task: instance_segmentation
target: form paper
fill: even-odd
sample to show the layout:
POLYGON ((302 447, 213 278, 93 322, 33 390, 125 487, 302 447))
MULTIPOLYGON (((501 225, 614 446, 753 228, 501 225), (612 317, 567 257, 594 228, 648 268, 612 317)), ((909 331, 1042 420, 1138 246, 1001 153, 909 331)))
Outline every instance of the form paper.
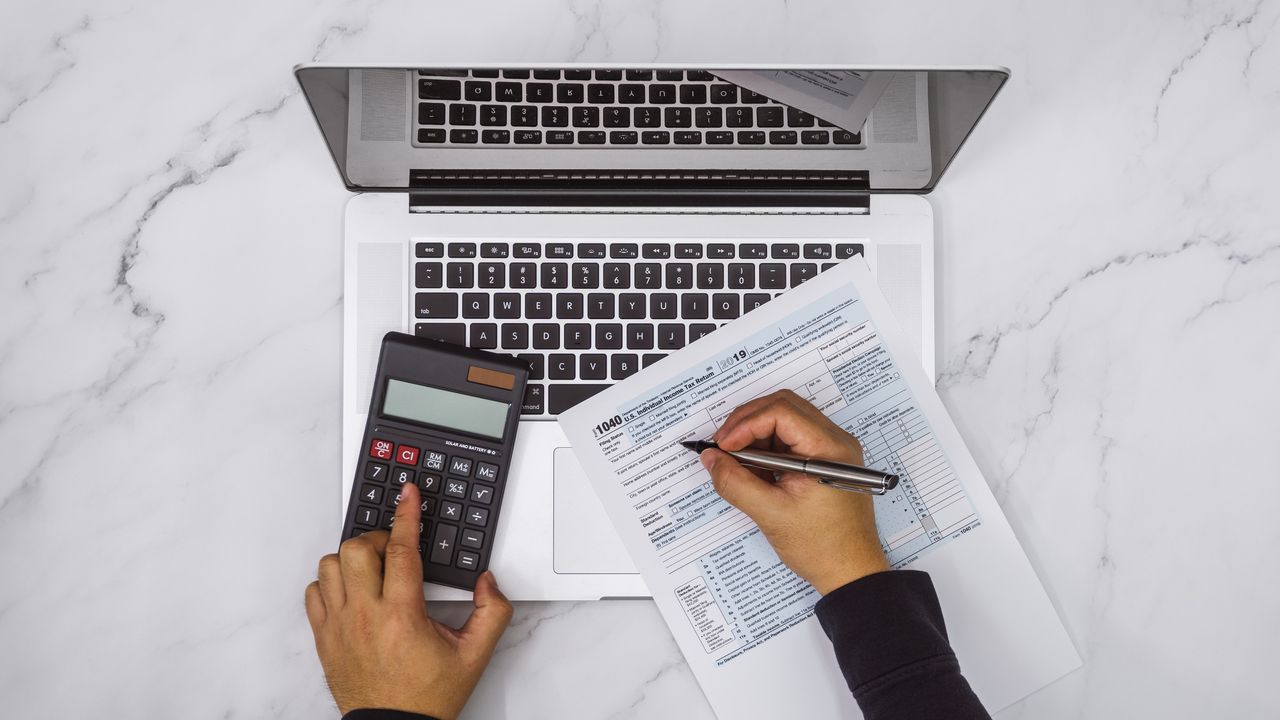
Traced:
POLYGON ((814 614, 817 592, 782 564, 752 520, 717 496, 697 456, 677 443, 709 437, 737 405, 779 389, 790 387, 863 442, 866 465, 901 475, 899 488, 875 499, 878 531, 891 565, 930 571, 940 597, 952 642, 970 685, 993 713, 1080 665, 1079 657, 988 487, 859 257, 845 262, 562 414, 559 422, 715 712, 722 718, 776 717, 843 718, 860 716, 814 614))
POLYGON ((726 81, 753 91, 785 105, 799 109, 853 133, 860 132, 881 95, 895 74, 887 71, 864 72, 841 70, 743 70, 739 71, 715 71, 716 76, 726 81))

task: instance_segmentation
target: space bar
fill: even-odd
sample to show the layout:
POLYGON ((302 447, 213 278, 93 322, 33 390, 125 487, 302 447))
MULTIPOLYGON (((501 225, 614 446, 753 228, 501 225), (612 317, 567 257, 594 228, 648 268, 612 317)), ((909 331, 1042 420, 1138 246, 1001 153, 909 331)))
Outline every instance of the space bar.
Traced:
POLYGON ((558 414, 565 411, 610 386, 606 384, 584 384, 564 385, 552 384, 548 389, 548 409, 551 414, 558 414))

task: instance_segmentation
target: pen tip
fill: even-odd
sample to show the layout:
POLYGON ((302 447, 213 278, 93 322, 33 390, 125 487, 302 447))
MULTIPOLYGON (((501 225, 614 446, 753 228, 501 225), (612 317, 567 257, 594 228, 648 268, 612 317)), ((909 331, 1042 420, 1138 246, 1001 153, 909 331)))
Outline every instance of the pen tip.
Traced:
POLYGON ((705 449, 717 447, 714 442, 705 440, 689 441, 681 441, 681 445, 692 452, 700 453, 705 449))

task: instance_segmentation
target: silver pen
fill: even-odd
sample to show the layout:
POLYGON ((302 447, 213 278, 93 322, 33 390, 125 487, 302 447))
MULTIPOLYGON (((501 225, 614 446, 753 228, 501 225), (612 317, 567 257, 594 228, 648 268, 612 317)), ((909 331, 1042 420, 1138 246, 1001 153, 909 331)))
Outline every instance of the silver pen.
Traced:
MULTIPOLYGON (((882 495, 898 486, 899 476, 856 465, 749 448, 737 451, 723 451, 744 465, 780 472, 794 472, 814 476, 818 482, 843 490, 878 495, 882 495)), ((685 448, 699 454, 709 448, 721 449, 713 440, 681 441, 685 448)))

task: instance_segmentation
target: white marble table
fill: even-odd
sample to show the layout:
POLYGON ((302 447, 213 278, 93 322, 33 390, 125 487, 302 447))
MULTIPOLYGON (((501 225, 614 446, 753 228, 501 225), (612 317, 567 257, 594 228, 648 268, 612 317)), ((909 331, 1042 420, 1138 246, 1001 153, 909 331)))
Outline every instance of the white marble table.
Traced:
MULTIPOLYGON (((303 60, 656 60, 1007 64, 1015 76, 937 191, 940 389, 1086 661, 1085 667, 1001 714, 1002 718, 1275 717, 1280 535, 1280 200, 1275 179, 1280 156, 1280 1, 1199 3, 901 3, 861 10, 848 3, 775 0, 448 3, 402 2, 43 2, 12 0, 0 12, 0 703, 7 718, 334 717, 302 612, 302 590, 333 541, 338 484, 341 187, 288 69, 303 60)), ((710 711, 651 602, 523 604, 468 712, 470 718, 710 717, 710 711)))

